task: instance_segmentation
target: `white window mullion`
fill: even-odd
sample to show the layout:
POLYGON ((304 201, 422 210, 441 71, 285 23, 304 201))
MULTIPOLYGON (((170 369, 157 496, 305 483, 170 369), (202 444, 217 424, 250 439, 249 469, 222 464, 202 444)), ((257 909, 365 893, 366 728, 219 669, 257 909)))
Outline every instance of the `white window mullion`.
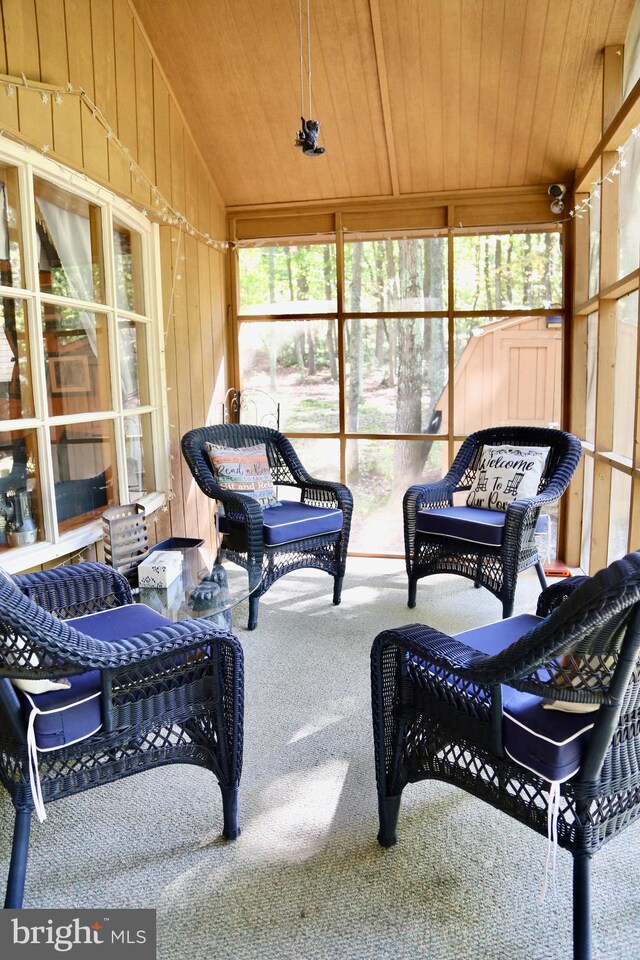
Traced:
POLYGON ((122 416, 122 395, 120 371, 120 349, 116 293, 115 264, 113 245, 113 224, 111 208, 105 205, 102 209, 102 231, 106 302, 111 308, 108 314, 109 360, 113 410, 118 414, 114 423, 114 439, 117 476, 118 480, 118 496, 120 503, 126 503, 128 499, 128 485, 126 455, 126 447, 124 435, 124 422, 122 416))
POLYGON ((38 480, 41 503, 44 540, 54 543, 58 541, 58 531, 55 504, 55 486, 49 422, 49 413, 42 317, 42 307, 39 289, 39 248, 36 229, 35 203, 33 189, 33 167, 29 164, 19 166, 19 176, 22 222, 22 236, 24 259, 25 283, 32 292, 27 301, 32 380, 35 412, 40 424, 37 429, 37 438, 39 474, 38 480))
POLYGON ((161 279, 160 236, 158 224, 152 224, 151 242, 145 245, 145 259, 144 266, 147 279, 145 293, 150 298, 146 301, 149 315, 156 319, 153 335, 147 338, 147 357, 150 375, 150 401, 154 408, 152 419, 153 436, 159 441, 154 444, 154 463, 156 482, 158 489, 168 494, 172 491, 172 471, 168 406, 165 351, 166 347, 161 279), (166 389, 160 389, 160 385, 164 385, 166 389))

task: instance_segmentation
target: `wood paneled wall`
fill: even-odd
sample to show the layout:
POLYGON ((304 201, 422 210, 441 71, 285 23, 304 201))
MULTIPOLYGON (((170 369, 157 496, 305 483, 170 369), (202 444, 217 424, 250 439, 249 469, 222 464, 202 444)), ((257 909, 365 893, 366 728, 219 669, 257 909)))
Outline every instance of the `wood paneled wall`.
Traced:
MULTIPOLYGON (((1 0, 0 73, 64 87, 69 83, 82 87, 106 117, 117 136, 164 198, 200 231, 220 240, 226 237, 225 207, 129 0, 1 0)), ((180 438, 189 428, 215 421, 226 384, 224 331, 226 312, 226 255, 174 227, 160 226, 160 251, 173 492, 168 512, 159 511, 149 527, 153 541, 170 535, 211 537, 211 505, 196 487, 180 453, 180 438)), ((88 109, 74 96, 63 97, 62 103, 44 102, 36 93, 18 89, 12 98, 0 88, 0 127, 16 133, 39 149, 48 144, 50 156, 142 206, 152 208, 149 186, 132 175, 129 162, 88 109)))

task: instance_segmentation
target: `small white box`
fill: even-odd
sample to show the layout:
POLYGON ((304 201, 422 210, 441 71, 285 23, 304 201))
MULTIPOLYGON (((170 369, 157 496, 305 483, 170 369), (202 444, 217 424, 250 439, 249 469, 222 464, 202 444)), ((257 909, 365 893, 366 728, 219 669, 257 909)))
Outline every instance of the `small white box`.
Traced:
POLYGON ((146 559, 138 565, 138 581, 140 587, 166 588, 182 573, 182 554, 178 551, 156 551, 149 554, 146 559))

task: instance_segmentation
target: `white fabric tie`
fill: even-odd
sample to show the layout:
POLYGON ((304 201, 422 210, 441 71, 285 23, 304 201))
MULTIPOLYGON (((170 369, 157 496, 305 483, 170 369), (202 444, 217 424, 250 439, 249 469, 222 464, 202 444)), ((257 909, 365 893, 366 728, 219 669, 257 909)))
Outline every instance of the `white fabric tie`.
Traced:
POLYGON ((558 846, 558 824, 561 794, 559 780, 550 782, 547 818, 547 828, 548 844, 543 887, 541 895, 541 902, 545 901, 549 877, 549 867, 551 874, 551 881, 554 893, 556 892, 556 858, 558 846))
POLYGON ((39 821, 43 822, 48 818, 45 810, 39 773, 38 762, 38 750, 36 742, 35 731, 34 725, 36 716, 42 712, 33 705, 29 715, 27 731, 27 742, 29 766, 29 773, 31 792, 35 811, 39 821))

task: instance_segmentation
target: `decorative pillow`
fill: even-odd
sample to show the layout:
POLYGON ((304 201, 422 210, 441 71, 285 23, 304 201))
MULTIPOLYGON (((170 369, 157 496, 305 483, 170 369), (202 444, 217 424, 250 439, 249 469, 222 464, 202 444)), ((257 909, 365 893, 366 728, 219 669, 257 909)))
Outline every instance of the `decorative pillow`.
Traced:
POLYGON ((40 680, 18 679, 12 679, 13 686, 26 693, 39 694, 55 690, 67 689, 71 687, 71 682, 66 678, 60 678, 55 680, 45 679, 40 680))
POLYGON ((257 501, 263 509, 266 507, 280 505, 276 497, 267 457, 265 444, 259 444, 238 448, 228 448, 207 442, 206 449, 217 483, 226 490, 247 494, 257 501))
POLYGON ((549 447, 518 447, 507 445, 494 446, 485 445, 481 452, 475 478, 467 499, 467 506, 498 511, 506 511, 510 503, 518 499, 532 497, 537 494, 539 484, 550 449, 549 447))

